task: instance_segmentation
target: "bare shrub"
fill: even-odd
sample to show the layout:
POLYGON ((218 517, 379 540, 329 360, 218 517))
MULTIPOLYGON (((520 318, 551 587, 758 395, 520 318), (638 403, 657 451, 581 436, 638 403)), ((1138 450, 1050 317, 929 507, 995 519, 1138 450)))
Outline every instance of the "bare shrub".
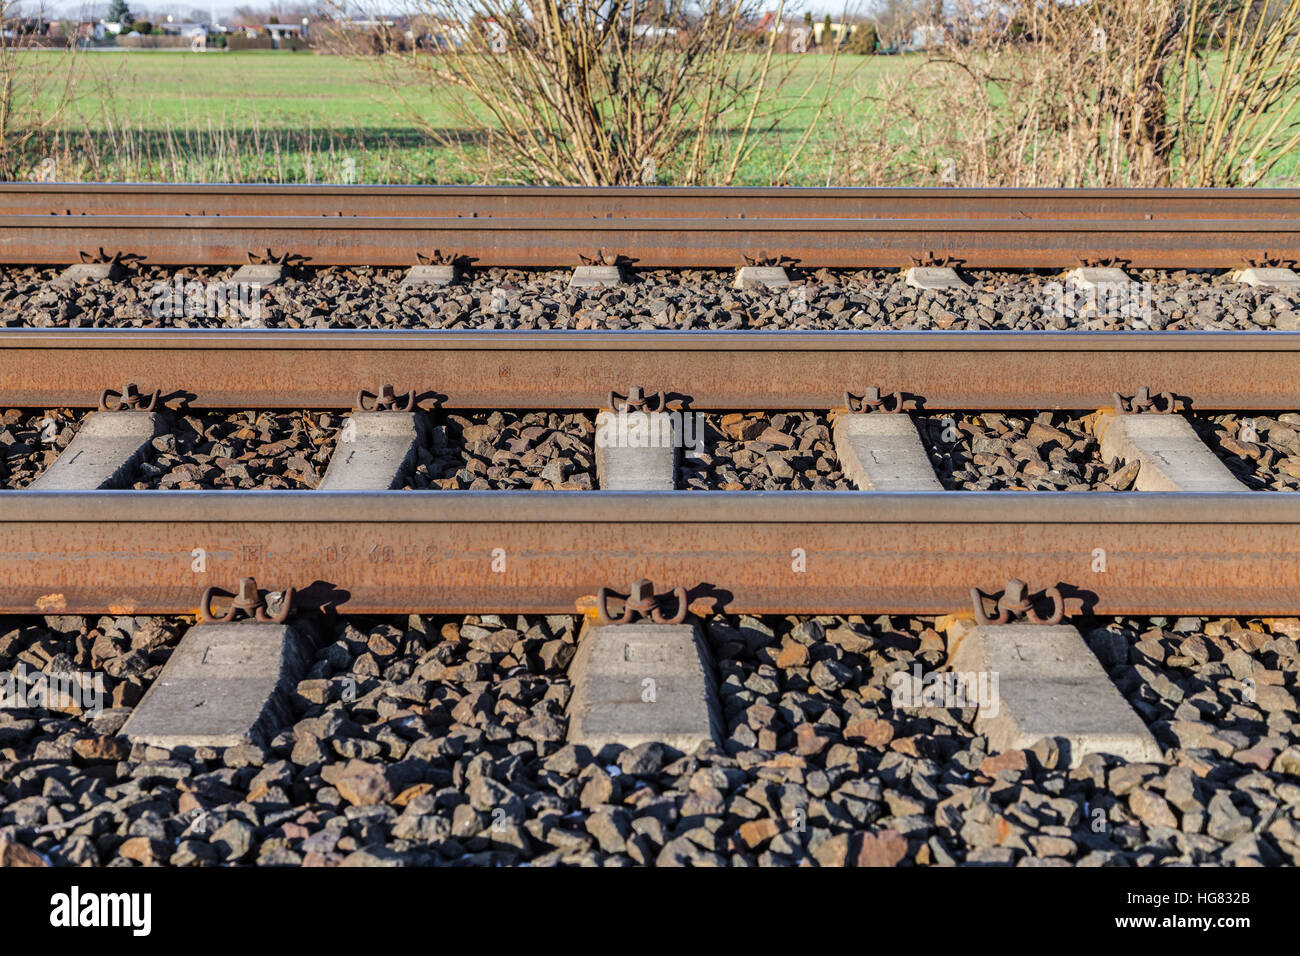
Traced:
MULTIPOLYGON (((357 31, 335 29, 333 43, 344 42, 357 54, 365 54, 378 42, 386 54, 371 60, 384 84, 406 104, 410 115, 434 140, 452 144, 471 131, 479 148, 464 154, 482 179, 580 185, 732 183, 765 135, 795 110, 812 108, 815 115, 773 173, 778 182, 788 173, 830 98, 834 56, 801 91, 789 87, 795 59, 775 56, 779 32, 761 27, 760 0, 487 0, 417 0, 410 36, 383 30, 357 31), (443 101, 459 127, 453 133, 428 120, 425 105, 443 101)), ((783 5, 774 22, 782 23, 783 5)))
POLYGON ((24 177, 37 162, 32 151, 59 124, 73 96, 77 78, 77 51, 74 37, 54 44, 34 31, 32 20, 23 16, 16 0, 0 0, 0 100, 0 179, 12 180, 24 177))
POLYGON ((1228 3, 1221 0, 1122 0, 1074 4, 1031 2, 995 6, 976 0, 959 0, 958 15, 951 20, 946 44, 918 59, 915 69, 894 72, 863 98, 869 120, 853 131, 876 149, 858 183, 880 185, 924 182, 974 186, 1083 187, 1237 186, 1255 184, 1300 143, 1295 104, 1300 101, 1300 0, 1228 3))

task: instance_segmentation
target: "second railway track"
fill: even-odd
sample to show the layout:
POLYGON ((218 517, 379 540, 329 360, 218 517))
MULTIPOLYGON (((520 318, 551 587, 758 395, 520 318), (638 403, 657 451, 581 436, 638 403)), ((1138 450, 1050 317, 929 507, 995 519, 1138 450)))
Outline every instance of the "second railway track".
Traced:
POLYGON ((304 257, 313 265, 411 265, 436 251, 484 266, 563 267, 601 250, 643 268, 735 266, 754 258, 784 258, 810 268, 899 267, 930 256, 951 257, 972 268, 1035 268, 1077 265, 1080 259, 1115 258, 1137 267, 1236 268, 1252 260, 1300 257, 1300 192, 1283 190, 966 190, 556 189, 476 187, 329 187, 189 186, 149 187, 114 185, 0 185, 0 260, 18 264, 64 263, 101 248, 140 256, 152 264, 233 264, 267 251, 304 257))

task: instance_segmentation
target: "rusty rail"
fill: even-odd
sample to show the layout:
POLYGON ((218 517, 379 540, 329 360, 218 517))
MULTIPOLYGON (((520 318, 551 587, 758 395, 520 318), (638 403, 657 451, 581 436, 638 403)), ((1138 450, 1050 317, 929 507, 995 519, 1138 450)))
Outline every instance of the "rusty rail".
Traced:
POLYGON ((104 392, 132 382, 148 394, 160 389, 165 402, 186 398, 194 408, 350 408, 360 390, 391 383, 400 393, 413 388, 424 408, 602 408, 611 392, 640 384, 699 409, 831 409, 868 386, 903 392, 923 409, 1087 409, 1111 406, 1114 393, 1173 392, 1193 410, 1295 410, 1300 376, 1300 332, 976 332, 694 331, 276 330, 0 329, 0 400, 10 407, 97 407, 104 392))
POLYGON ((297 588, 297 607, 332 606, 345 613, 569 612, 603 587, 647 576, 664 587, 683 586, 696 613, 719 609, 734 613, 969 613, 971 587, 996 590, 1008 578, 1031 575, 1038 586, 1059 586, 1069 614, 1300 614, 1300 494, 863 493, 377 492, 18 492, 0 492, 0 613, 195 613, 206 586, 228 587, 250 574, 266 589, 297 588), (1097 548, 1106 550, 1106 572, 1094 571, 1097 548), (199 548, 207 570, 193 570, 199 548))
POLYGON ((133 215, 314 216, 572 218, 853 218, 1098 219, 1294 219, 1300 217, 1300 189, 1165 189, 750 188, 449 186, 287 185, 257 184, 60 184, 0 183, 0 215, 133 215))
POLYGON ((750 259, 779 255, 809 267, 902 267, 933 255, 953 257, 972 268, 1070 267, 1087 258, 1114 257, 1136 267, 1231 268, 1265 256, 1300 259, 1300 219, 1071 219, 845 218, 459 218, 272 216, 81 216, 11 215, 0 217, 0 262, 11 264, 67 264, 96 249, 135 255, 152 265, 229 265, 247 263, 251 249, 304 256, 311 266, 409 266, 436 250, 455 253, 480 266, 567 267, 600 250, 625 257, 640 268, 734 267, 750 259))

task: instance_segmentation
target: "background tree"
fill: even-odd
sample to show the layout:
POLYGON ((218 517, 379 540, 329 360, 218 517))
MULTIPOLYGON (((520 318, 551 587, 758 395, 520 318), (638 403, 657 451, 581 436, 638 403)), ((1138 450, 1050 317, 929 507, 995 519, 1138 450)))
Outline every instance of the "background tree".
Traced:
POLYGON ((107 22, 117 23, 122 25, 124 29, 133 22, 134 17, 127 4, 126 0, 111 0, 105 18, 107 22))
POLYGON ((867 21, 860 21, 853 30, 847 43, 846 52, 861 55, 874 54, 877 46, 877 34, 875 25, 867 21))

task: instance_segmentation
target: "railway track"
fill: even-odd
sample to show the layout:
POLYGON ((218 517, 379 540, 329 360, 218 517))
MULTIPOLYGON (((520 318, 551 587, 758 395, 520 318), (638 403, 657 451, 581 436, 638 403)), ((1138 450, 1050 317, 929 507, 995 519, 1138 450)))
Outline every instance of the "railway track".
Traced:
POLYGON ((417 186, 264 185, 250 184, 58 184, 0 183, 0 215, 288 216, 573 218, 736 218, 1067 219, 1293 219, 1300 215, 1300 191, 1280 189, 1075 189, 756 188, 417 186))
POLYGON ((129 382, 210 408, 349 408, 359 389, 390 383, 402 392, 412 389, 423 407, 596 409, 604 405, 611 390, 642 382, 693 409, 830 409, 843 403, 844 392, 866 385, 905 391, 925 410, 1098 408, 1139 387, 1184 394, 1197 410, 1291 410, 1297 398, 1288 385, 1300 359, 1300 333, 1172 332, 759 332, 415 330, 300 330, 0 329, 0 398, 9 405, 95 407, 103 390, 129 382))
MULTIPOLYGON (((0 611, 25 623, 0 638, 0 659, 109 670, 111 713, 0 725, 0 786, 17 806, 0 824, 55 862, 380 862, 823 862, 1122 862, 1300 860, 1294 786, 1228 799, 1247 770, 1280 782, 1300 768, 1294 648, 1300 614, 1300 492, 1248 490, 1186 423, 1228 415, 1235 453, 1276 472, 1285 440, 1253 435, 1256 417, 1286 436, 1300 428, 1300 332, 712 332, 47 329, 0 329, 0 408, 75 410, 71 442, 25 439, 37 479, 0 495, 0 611), (128 490, 150 456, 201 417, 255 408, 337 420, 324 476, 315 490, 128 490), (601 749, 600 659, 599 634, 619 636, 622 658, 651 670, 708 643, 714 662, 687 690, 718 694, 712 713, 654 739, 707 742, 688 766, 643 742, 613 757, 601 749), (800 457, 814 432, 825 432, 841 491, 684 490, 683 445, 601 444, 601 430, 618 412, 707 417, 706 460, 732 438, 731 466, 800 457), (561 412, 581 419, 596 485, 590 490, 404 490, 418 456, 461 430, 468 478, 524 454, 561 412), (1032 419, 1037 437, 993 423, 970 447, 980 469, 1060 468, 1063 450, 1129 461, 1121 491, 940 491, 933 433, 1011 416, 1032 419), (1003 705, 1020 736, 950 713, 898 703, 893 673, 1003 670, 1003 705), (55 762, 116 766, 111 803, 35 809, 39 768, 55 762), (1068 627, 1023 628, 1022 662, 958 656, 995 651, 991 620, 1059 616, 1068 627), (136 781, 172 812, 164 840, 133 831, 136 781), (986 821, 976 795, 1011 771, 1025 799, 986 821), (229 714, 235 678, 257 680, 273 708, 229 714), (609 620, 671 620, 653 642, 609 620), (261 624, 194 627, 239 605, 261 624), (1072 774, 1097 725, 1124 725, 1072 774), (1134 772, 1180 814, 1130 797, 1134 772), (1209 767, 1194 800, 1178 796, 1186 766, 1209 767), (312 808, 293 820, 261 810, 305 801, 312 808), (666 782, 700 770, 687 795, 666 782), (208 707, 228 725, 196 729, 208 707), (1060 660, 1093 670, 1060 677, 1060 660), (1115 831, 1094 826, 1099 805, 1115 831), (544 795, 526 806, 510 790, 544 795)), ((507 266, 570 265, 599 245, 650 266, 739 265, 758 248, 820 266, 893 266, 940 253, 979 267, 1050 267, 1117 255, 1133 266, 1224 268, 1297 254, 1298 193, 1082 193, 445 189, 0 186, 0 260, 66 264, 88 249, 144 254, 147 265, 232 265, 258 249, 311 256, 310 264, 410 265, 433 248, 507 266)), ((218 471, 249 456, 213 450, 218 471)))
POLYGON ((748 259, 784 258, 807 268, 905 267, 932 254, 958 259, 968 268, 1039 268, 1076 266, 1083 260, 1112 257, 1135 267, 1241 268, 1251 259, 1277 257, 1292 260, 1300 254, 1300 220, 1218 220, 764 219, 573 219, 256 216, 84 216, 0 216, 0 260, 14 264, 68 263, 95 249, 117 249, 156 265, 247 263, 250 253, 300 256, 313 266, 408 266, 429 255, 449 252, 477 266, 555 267, 575 265, 603 250, 640 268, 738 267, 748 259))
MULTIPOLYGON (((1292 494, 1120 495, 943 493, 677 494, 478 492, 141 493, 85 490, 79 493, 20 491, 0 498, 0 571, 7 583, 0 609, 191 613, 199 597, 185 557, 200 538, 209 542, 211 575, 233 581, 248 570, 240 556, 250 548, 264 574, 349 612, 565 611, 603 586, 641 577, 682 582, 698 604, 751 613, 862 611, 956 612, 967 605, 970 587, 996 584, 1029 568, 1078 593, 1074 606, 1098 613, 1300 613, 1300 562, 1295 561, 1300 503, 1292 494), (1099 534, 1116 553, 1102 585, 1086 569, 1099 534), (792 548, 820 555, 806 573, 781 585, 792 548), (496 547, 518 556, 507 574, 483 576, 483 563, 496 547)), ((429 409, 513 408, 598 410, 630 383, 649 383, 682 409, 835 409, 869 385, 927 410, 1101 408, 1141 387, 1170 393, 1194 411, 1292 410, 1300 334, 1170 333, 886 333, 570 333, 7 330, 0 333, 0 396, 7 405, 95 407, 106 390, 132 386, 191 408, 348 408, 359 392, 387 386, 429 409)))
POLYGON ((1135 267, 1228 268, 1300 257, 1300 199, 1294 191, 1074 192, 1070 193, 942 190, 876 191, 678 190, 526 190, 457 188, 302 187, 302 191, 252 187, 176 187, 161 193, 130 187, 31 186, 0 190, 0 260, 13 264, 69 263, 99 250, 138 256, 155 265, 245 263, 251 254, 299 257, 313 265, 411 266, 427 256, 449 256, 480 266, 552 267, 576 265, 583 257, 608 256, 642 268, 732 267, 759 260, 789 262, 812 268, 902 267, 932 259, 957 260, 969 268, 1048 268, 1101 259, 1118 260, 1135 267))

